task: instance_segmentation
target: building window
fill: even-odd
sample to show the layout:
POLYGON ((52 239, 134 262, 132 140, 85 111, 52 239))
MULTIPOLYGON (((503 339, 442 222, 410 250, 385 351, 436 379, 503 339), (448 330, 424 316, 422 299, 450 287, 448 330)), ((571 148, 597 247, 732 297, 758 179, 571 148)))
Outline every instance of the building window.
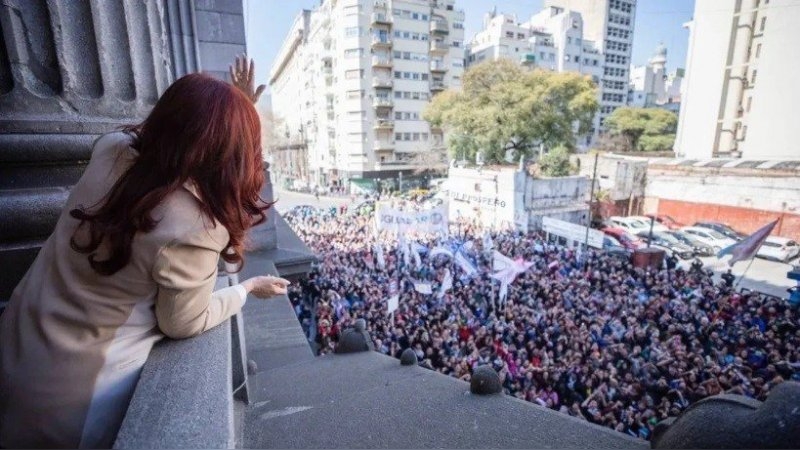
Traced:
POLYGON ((750 112, 752 104, 752 97, 748 97, 747 102, 746 111, 749 112, 750 112))
POLYGON ((750 83, 751 85, 751 86, 755 84, 756 80, 757 72, 757 70, 752 70, 750 83))
POLYGON ((363 49, 359 48, 355 48, 357 49, 346 49, 344 52, 344 58, 348 59, 361 57, 363 52, 363 49))
POLYGON ((363 77, 363 71, 361 70, 347 70, 349 71, 345 71, 345 79, 358 79, 363 77))
POLYGON ((357 37, 361 35, 361 31, 360 27, 347 27, 349 28, 345 28, 345 37, 357 37))
POLYGON ((758 43, 756 49, 755 56, 756 58, 760 58, 761 49, 762 45, 761 43, 758 43))
POLYGON ((765 30, 766 18, 767 17, 762 17, 760 24, 760 26, 759 31, 762 32, 765 30))

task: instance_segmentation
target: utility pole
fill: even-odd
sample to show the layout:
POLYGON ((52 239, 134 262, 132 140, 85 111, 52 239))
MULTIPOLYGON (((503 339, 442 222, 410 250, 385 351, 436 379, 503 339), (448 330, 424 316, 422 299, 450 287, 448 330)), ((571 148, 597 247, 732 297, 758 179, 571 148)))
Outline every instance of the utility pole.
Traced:
POLYGON ((584 245, 586 250, 588 251, 588 244, 589 230, 591 225, 592 219, 592 207, 594 200, 594 192, 595 188, 597 167, 598 163, 599 153, 596 153, 595 155, 591 188, 590 193, 590 200, 589 205, 588 220, 586 225, 586 229, 584 245))

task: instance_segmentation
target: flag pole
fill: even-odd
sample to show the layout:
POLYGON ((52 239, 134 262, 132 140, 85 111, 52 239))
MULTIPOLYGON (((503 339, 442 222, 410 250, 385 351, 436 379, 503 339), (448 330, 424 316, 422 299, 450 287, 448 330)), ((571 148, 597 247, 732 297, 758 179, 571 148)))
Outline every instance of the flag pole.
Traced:
POLYGON ((734 290, 737 288, 748 271, 756 257, 752 257, 744 272, 740 276, 738 281, 736 282, 734 286, 733 285, 734 290))

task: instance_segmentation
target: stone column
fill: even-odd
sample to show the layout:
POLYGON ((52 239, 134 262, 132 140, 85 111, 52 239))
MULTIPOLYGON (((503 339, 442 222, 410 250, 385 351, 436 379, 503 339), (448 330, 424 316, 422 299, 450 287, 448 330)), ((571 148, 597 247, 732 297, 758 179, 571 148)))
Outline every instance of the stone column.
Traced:
MULTIPOLYGON (((72 185, 78 180, 91 156, 91 144, 99 135, 142 119, 171 82, 182 75, 206 69, 215 76, 225 77, 225 70, 236 54, 245 52, 244 26, 241 0, 3 0, 0 4, 0 303, 6 300, 35 257, 41 245, 51 232, 72 185)), ((271 200, 271 185, 263 192, 271 200)), ((264 225, 274 230, 274 222, 264 225)))

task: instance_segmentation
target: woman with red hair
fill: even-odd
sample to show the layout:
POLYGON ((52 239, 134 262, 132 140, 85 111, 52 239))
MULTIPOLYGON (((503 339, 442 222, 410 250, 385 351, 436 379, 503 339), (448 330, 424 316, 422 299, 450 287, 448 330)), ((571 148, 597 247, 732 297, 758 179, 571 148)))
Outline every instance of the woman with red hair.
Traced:
POLYGON ((248 293, 261 298, 286 293, 287 280, 261 276, 214 292, 219 257, 241 268, 246 230, 263 221, 269 206, 258 197, 264 181, 259 119, 253 104, 264 87, 252 90, 253 65, 237 58, 234 86, 201 74, 186 75, 168 87, 144 122, 98 138, 85 173, 73 188, 54 231, 13 293, 0 321, 0 447, 111 447, 140 373, 154 343, 166 336, 176 339, 193 337, 220 324, 241 310, 248 293))

